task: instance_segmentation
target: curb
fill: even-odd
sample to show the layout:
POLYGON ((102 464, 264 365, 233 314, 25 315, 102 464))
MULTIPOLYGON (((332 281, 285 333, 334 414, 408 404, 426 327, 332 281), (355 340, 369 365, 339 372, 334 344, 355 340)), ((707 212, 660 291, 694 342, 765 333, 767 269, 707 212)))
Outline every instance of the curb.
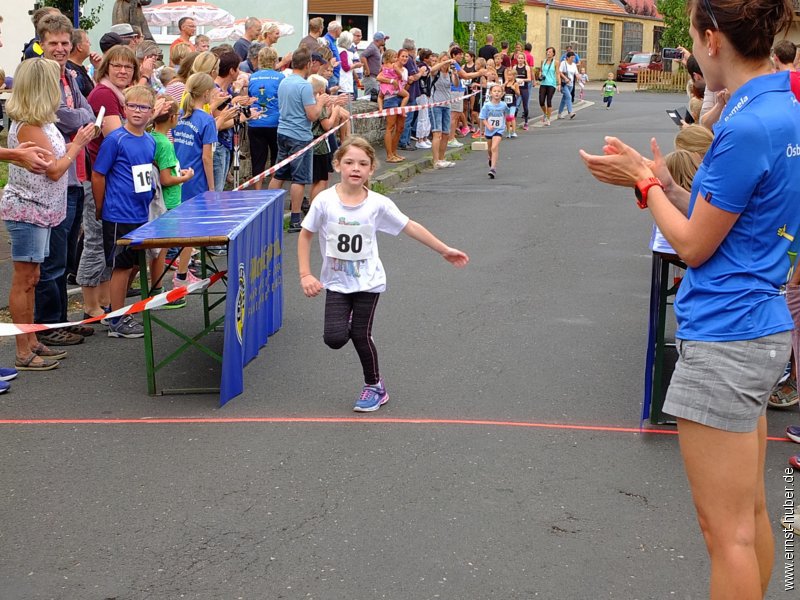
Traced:
MULTIPOLYGON (((408 160, 402 164, 374 178, 371 183, 371 188, 379 187, 388 190, 418 174, 424 170, 433 168, 433 161, 431 155, 425 150, 426 157, 413 160, 408 160)), ((460 148, 451 148, 445 151, 445 158, 451 160, 461 160, 462 154, 471 152, 471 143, 464 143, 464 146, 460 148)))
MULTIPOLYGON (((577 113, 578 112, 585 109, 595 105, 596 103, 593 101, 585 100, 581 100, 579 105, 577 101, 573 106, 573 112, 577 113)), ((532 127, 541 128, 545 127, 543 123, 544 118, 542 114, 537 117, 529 119, 529 122, 532 122, 532 127)), ((553 121, 558 120, 554 118, 553 121)))

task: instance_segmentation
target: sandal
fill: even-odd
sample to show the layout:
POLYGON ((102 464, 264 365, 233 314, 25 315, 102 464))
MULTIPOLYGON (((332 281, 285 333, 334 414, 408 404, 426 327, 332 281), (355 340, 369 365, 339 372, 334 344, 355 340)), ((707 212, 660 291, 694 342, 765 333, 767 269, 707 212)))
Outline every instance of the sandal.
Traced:
POLYGON ((778 409, 788 408, 797 405, 800 401, 800 396, 798 396, 797 383, 795 379, 790 377, 783 383, 778 385, 772 392, 768 400, 768 406, 772 408, 780 408, 778 409))
POLYGON ((31 348, 31 352, 36 355, 41 357, 53 359, 61 359, 66 358, 67 352, 62 350, 58 350, 52 349, 48 347, 41 343, 37 343, 34 347, 31 348))
POLYGON ((54 369, 59 366, 59 362, 55 360, 44 360, 32 351, 26 358, 21 358, 17 357, 15 361, 15 367, 17 370, 36 371, 46 371, 54 369))
POLYGON ((387 164, 388 163, 398 163, 403 161, 404 159, 401 157, 397 156, 393 156, 386 159, 387 164))

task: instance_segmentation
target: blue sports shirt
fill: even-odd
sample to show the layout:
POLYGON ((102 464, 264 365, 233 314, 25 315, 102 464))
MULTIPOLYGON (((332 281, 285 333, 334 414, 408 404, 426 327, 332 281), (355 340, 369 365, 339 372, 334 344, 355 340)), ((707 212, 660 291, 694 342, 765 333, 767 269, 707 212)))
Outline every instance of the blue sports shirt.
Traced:
POLYGON ((121 127, 107 135, 101 144, 92 169, 105 176, 105 193, 102 210, 102 219, 115 223, 142 224, 148 222, 149 206, 153 196, 152 165, 155 158, 156 143, 150 135, 144 134, 138 137, 121 127))
POLYGON ((713 255, 701 266, 688 269, 679 289, 674 307, 678 324, 677 337, 684 340, 715 341, 749 340, 793 329, 793 322, 780 288, 786 281, 790 268, 789 250, 793 238, 800 235, 800 202, 797 195, 800 188, 800 105, 790 89, 788 72, 755 77, 737 90, 728 101, 725 113, 715 127, 715 138, 694 178, 689 209, 690 215, 699 194, 716 207, 740 216, 713 255))

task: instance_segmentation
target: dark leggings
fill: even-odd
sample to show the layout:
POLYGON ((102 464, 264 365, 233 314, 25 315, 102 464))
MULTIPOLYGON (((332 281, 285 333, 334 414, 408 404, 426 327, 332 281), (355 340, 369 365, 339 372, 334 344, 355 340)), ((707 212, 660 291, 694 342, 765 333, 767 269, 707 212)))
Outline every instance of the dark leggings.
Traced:
POLYGON ((542 108, 546 107, 552 108, 552 100, 555 93, 555 87, 542 85, 539 89, 539 103, 542 108))
POLYGON ((277 137, 277 127, 248 127, 248 133, 253 176, 260 174, 266 170, 267 159, 271 168, 275 164, 278 152, 277 137))
POLYGON ((523 111, 523 122, 527 123, 529 116, 529 100, 530 90, 527 84, 520 87, 521 104, 523 111))
POLYGON ((324 339, 325 344, 334 349, 342 348, 351 339, 361 361, 364 374, 364 380, 367 385, 376 385, 380 379, 377 352, 372 336, 372 327, 376 306, 380 297, 380 293, 360 292, 345 294, 333 291, 326 291, 324 339))

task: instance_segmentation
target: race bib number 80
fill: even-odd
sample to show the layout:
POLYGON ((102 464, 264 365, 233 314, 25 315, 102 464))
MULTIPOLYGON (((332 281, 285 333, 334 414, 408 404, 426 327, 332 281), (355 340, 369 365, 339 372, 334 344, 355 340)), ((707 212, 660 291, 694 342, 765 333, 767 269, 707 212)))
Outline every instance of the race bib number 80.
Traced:
POLYGON ((134 185, 134 193, 140 193, 152 191, 152 166, 149 164, 144 164, 140 165, 132 165, 132 174, 134 185))
POLYGON ((353 261, 366 260, 372 257, 373 231, 370 226, 353 226, 334 224, 329 226, 326 239, 326 256, 342 260, 353 261))

